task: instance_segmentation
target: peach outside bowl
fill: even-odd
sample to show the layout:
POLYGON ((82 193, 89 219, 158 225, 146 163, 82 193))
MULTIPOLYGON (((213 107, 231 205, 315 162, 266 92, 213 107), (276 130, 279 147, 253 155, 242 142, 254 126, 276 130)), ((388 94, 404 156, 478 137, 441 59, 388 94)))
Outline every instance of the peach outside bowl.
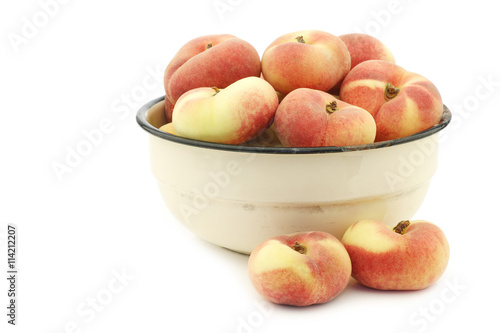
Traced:
POLYGON ((166 206, 177 219, 194 234, 207 241, 238 252, 249 253, 260 243, 273 236, 303 231, 325 231, 340 239, 347 228, 353 223, 362 219, 377 219, 391 226, 404 219, 411 219, 421 205, 437 167, 438 158, 439 132, 449 124, 452 115, 445 105, 443 116, 439 124, 427 130, 404 138, 367 145, 343 147, 314 147, 308 148, 260 147, 220 144, 187 139, 157 129, 166 123, 164 108, 164 96, 146 103, 138 112, 136 118, 139 125, 150 134, 149 138, 150 166, 166 206))

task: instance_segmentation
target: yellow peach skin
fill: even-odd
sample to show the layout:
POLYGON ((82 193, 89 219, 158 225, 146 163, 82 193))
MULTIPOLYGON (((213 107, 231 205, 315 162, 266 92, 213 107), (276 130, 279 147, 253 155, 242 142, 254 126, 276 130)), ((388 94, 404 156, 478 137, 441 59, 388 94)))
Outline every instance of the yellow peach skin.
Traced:
POLYGON ((262 75, 279 92, 285 95, 298 88, 302 87, 326 91, 331 89, 342 81, 350 69, 350 56, 346 46, 339 38, 327 32, 316 30, 307 30, 284 34, 271 43, 265 50, 262 57, 262 75))
POLYGON ((345 78, 340 89, 340 99, 346 102, 360 107, 371 113, 375 120, 377 127, 377 133, 375 141, 383 141, 405 137, 427 129, 439 123, 443 113, 443 105, 440 93, 436 87, 431 81, 419 74, 407 71, 400 66, 384 60, 367 60, 353 68, 345 78))
POLYGON ((160 127, 159 129, 167 133, 174 134, 172 135, 177 135, 173 126, 173 123, 171 122, 160 127))
POLYGON ((173 112, 173 126, 177 135, 191 139, 228 144, 241 144, 254 138, 267 129, 272 122, 278 103, 278 97, 272 86, 263 79, 256 77, 248 77, 237 81, 224 89, 212 88, 198 88, 190 90, 182 95, 175 105, 173 112))
POLYGON ((337 297, 346 287, 349 281, 351 272, 351 263, 347 252, 339 240, 328 233, 314 231, 293 234, 276 236, 262 243, 254 249, 250 255, 248 263, 248 269, 250 280, 258 293, 271 302, 297 306, 307 306, 313 304, 325 303, 337 297))
POLYGON ((434 224, 424 220, 402 221, 393 229, 378 221, 372 220, 363 220, 355 223, 348 228, 342 238, 342 243, 349 254, 352 264, 352 277, 365 286, 376 289, 385 290, 418 290, 428 287, 440 278, 444 272, 448 263, 450 251, 448 242, 442 230, 434 224))

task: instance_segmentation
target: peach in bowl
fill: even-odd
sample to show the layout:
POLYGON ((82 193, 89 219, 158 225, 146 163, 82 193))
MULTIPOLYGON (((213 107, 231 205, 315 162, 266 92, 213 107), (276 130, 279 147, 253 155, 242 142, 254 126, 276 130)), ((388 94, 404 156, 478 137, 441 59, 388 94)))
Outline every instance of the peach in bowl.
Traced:
POLYGON ((247 254, 264 241, 277 235, 309 231, 321 231, 329 233, 340 239, 349 226, 358 220, 373 219, 391 225, 398 221, 411 219, 423 202, 438 163, 439 132, 449 124, 452 115, 445 105, 442 117, 438 124, 423 131, 401 138, 354 146, 304 147, 285 147, 275 144, 272 137, 265 138, 266 144, 229 144, 208 142, 184 138, 159 129, 167 123, 164 97, 159 97, 145 104, 137 113, 137 122, 149 135, 150 166, 165 204, 178 221, 200 238, 228 249, 247 254))

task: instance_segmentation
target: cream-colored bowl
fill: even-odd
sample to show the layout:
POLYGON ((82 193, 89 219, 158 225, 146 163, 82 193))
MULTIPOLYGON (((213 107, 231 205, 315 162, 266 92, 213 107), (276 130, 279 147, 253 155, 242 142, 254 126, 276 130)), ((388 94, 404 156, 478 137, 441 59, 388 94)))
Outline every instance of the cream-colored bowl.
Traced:
POLYGON ((205 240, 238 252, 249 253, 261 242, 275 235, 314 230, 328 232, 340 239, 348 226, 360 219, 376 219, 392 226, 401 220, 411 219, 422 203, 437 167, 439 131, 446 127, 451 119, 451 112, 444 105, 444 116, 439 124, 423 132, 405 138, 361 146, 302 148, 236 146, 204 142, 182 138, 160 131, 159 127, 166 123, 164 111, 164 97, 147 102, 137 113, 137 123, 149 133, 150 164, 164 202, 175 217, 196 235, 205 240))

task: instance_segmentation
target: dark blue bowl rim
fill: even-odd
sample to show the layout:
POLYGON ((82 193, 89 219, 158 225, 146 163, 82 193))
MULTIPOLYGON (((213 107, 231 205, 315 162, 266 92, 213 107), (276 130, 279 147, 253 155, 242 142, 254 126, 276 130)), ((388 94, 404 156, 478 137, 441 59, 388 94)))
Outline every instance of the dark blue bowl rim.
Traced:
POLYGON ((451 122, 451 111, 443 104, 443 115, 441 121, 431 128, 409 136, 397 139, 372 143, 372 144, 349 146, 305 147, 261 147, 225 144, 201 141, 176 136, 162 131, 148 123, 146 119, 146 113, 155 104, 164 100, 165 95, 152 100, 143 105, 138 111, 136 117, 137 122, 144 130, 153 135, 160 138, 177 143, 196 147, 236 152, 278 154, 307 154, 328 153, 358 151, 383 148, 406 143, 421 139, 437 133, 446 127, 451 122))

